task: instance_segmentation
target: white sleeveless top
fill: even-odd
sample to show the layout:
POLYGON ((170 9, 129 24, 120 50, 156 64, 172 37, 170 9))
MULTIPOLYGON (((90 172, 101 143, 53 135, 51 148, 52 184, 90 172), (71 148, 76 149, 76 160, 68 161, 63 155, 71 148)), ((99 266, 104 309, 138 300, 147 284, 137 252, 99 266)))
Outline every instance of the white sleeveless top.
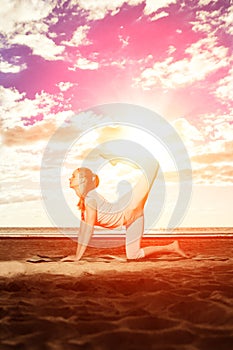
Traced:
POLYGON ((93 190, 89 192, 88 193, 85 198, 85 203, 88 204, 89 200, 95 200, 97 208, 96 207, 97 213, 97 221, 95 225, 100 226, 111 229, 123 226, 124 222, 124 212, 123 208, 121 208, 120 202, 114 202, 112 203, 107 201, 104 197, 94 190, 93 190))

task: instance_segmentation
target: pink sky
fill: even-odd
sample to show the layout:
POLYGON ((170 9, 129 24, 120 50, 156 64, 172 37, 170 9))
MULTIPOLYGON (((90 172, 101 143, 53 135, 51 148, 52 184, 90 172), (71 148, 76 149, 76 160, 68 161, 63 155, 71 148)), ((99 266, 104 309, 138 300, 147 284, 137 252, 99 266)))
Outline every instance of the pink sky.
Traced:
POLYGON ((232 212, 233 138, 233 106, 232 31, 233 6, 227 0, 197 0, 193 1, 169 0, 160 1, 142 0, 91 1, 79 0, 35 1, 27 0, 21 1, 13 0, 0 7, 0 57, 1 161, 0 226, 46 226, 50 224, 41 204, 40 183, 40 170, 43 151, 50 138, 66 118, 71 118, 74 112, 78 113, 99 104, 122 102, 140 105, 160 114, 177 130, 187 148, 193 169, 193 198, 187 215, 183 223, 184 226, 233 226, 232 212))

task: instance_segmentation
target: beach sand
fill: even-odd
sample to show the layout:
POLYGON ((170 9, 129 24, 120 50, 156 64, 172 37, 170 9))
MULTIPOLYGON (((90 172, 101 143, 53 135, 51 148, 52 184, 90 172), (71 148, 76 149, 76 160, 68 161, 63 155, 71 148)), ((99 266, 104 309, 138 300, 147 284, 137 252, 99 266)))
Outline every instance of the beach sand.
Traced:
MULTIPOLYGON (((68 239, 14 239, 1 239, 0 264, 0 280, 1 350, 16 349, 60 350, 79 349, 154 349, 171 350, 175 349, 186 350, 232 350, 233 343, 233 238, 188 238, 179 240, 182 249, 195 256, 191 259, 181 259, 172 255, 160 256, 156 259, 137 262, 127 262, 123 260, 125 256, 123 247, 116 247, 111 249, 89 248, 85 254, 86 260, 76 263, 49 262, 31 263, 25 260, 37 254, 56 256, 75 253, 75 242, 68 239), (112 254, 122 257, 121 261, 96 258, 105 254, 112 254)), ((161 244, 171 243, 171 239, 143 239, 142 245, 161 244)))

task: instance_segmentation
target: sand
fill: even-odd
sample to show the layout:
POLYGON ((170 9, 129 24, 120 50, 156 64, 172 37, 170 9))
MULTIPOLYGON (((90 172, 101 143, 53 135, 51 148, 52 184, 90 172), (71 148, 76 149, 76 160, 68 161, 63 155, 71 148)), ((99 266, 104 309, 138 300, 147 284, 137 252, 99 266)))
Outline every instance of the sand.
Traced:
MULTIPOLYGON (((233 346, 233 258, 232 239, 189 239, 180 240, 181 248, 195 256, 191 259, 180 259, 173 255, 159 256, 155 259, 137 262, 125 262, 124 248, 103 249, 89 248, 85 256, 87 260, 77 263, 48 262, 32 263, 25 261, 36 254, 47 254, 51 256, 66 255, 74 252, 75 243, 67 239, 62 240, 50 239, 11 239, 1 240, 0 265, 0 287, 1 291, 0 302, 1 328, 0 336, 1 344, 0 349, 52 349, 150 349, 231 350, 233 346), (112 254, 121 257, 123 261, 101 258, 105 254, 112 254)), ((151 240, 143 240, 143 245, 170 243, 170 240, 151 240)))

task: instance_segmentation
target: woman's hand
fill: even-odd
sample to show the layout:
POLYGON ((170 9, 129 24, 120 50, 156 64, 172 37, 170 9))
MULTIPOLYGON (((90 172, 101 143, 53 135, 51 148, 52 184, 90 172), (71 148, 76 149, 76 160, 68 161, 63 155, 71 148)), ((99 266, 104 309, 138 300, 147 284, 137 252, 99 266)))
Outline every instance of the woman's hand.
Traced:
POLYGON ((77 255, 70 255, 66 257, 61 259, 61 262, 75 262, 80 260, 75 256, 77 255))

